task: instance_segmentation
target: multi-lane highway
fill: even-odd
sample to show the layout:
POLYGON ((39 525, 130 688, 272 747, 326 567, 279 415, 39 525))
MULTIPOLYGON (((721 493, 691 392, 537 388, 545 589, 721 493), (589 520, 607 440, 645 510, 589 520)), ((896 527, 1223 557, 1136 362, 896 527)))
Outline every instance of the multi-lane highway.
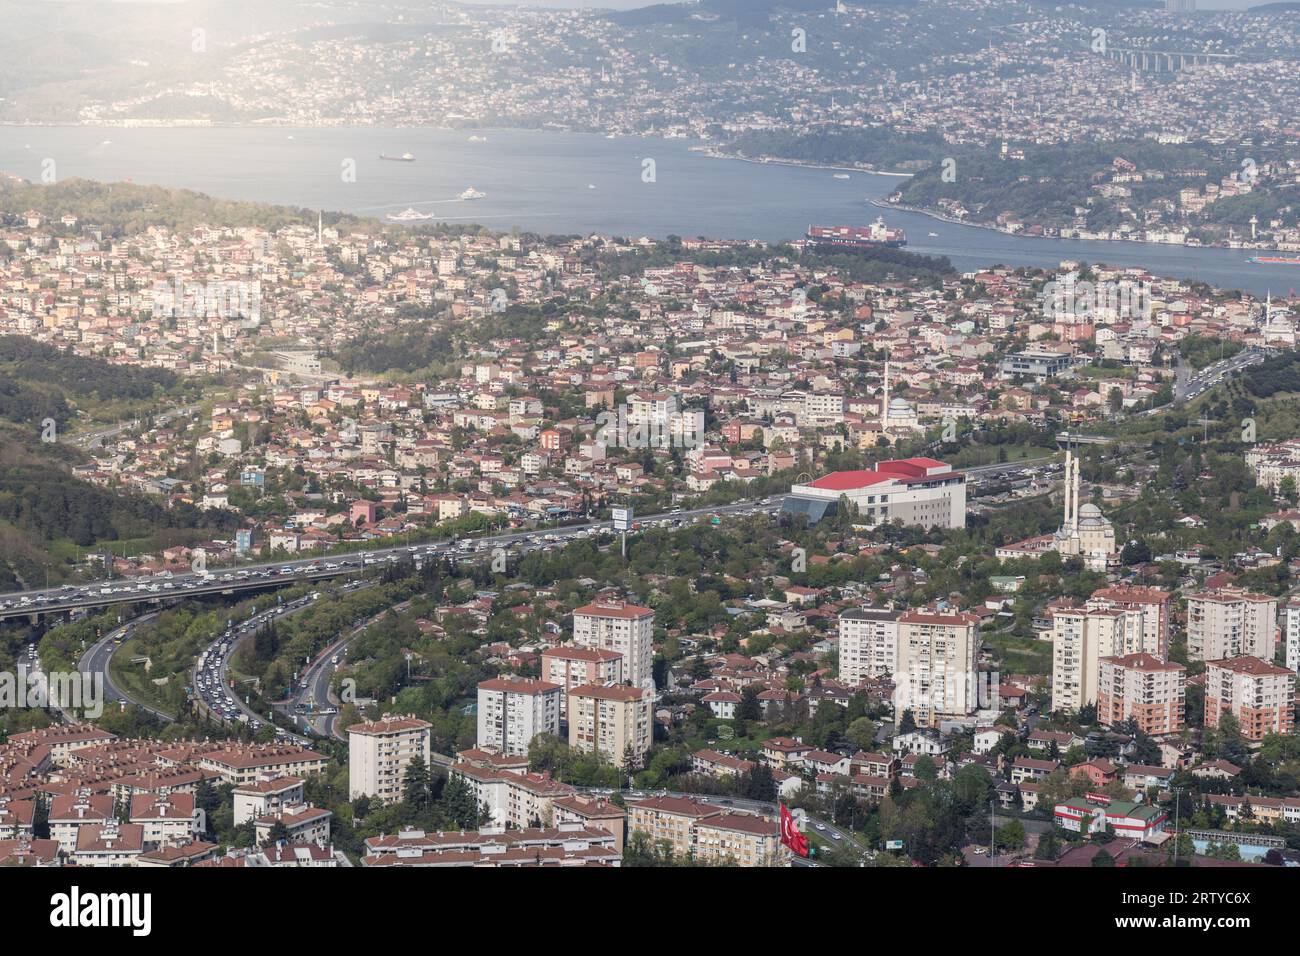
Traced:
MULTIPOLYGON (((420 560, 432 556, 474 557, 498 547, 521 553, 555 546, 573 539, 611 530, 613 522, 596 520, 557 527, 513 532, 414 545, 391 545, 370 551, 242 565, 230 568, 211 568, 207 573, 167 571, 147 578, 106 580, 83 584, 0 594, 0 618, 128 603, 161 601, 171 598, 233 593, 357 573, 403 559, 420 560)), ((667 522, 690 520, 703 516, 779 510, 779 497, 760 502, 748 501, 637 518, 642 527, 667 522)))
POLYGON ((110 664, 114 654, 135 628, 155 617, 160 612, 152 611, 125 623, 110 631, 88 648, 79 660, 78 669, 83 674, 101 674, 106 703, 123 702, 132 703, 167 722, 174 720, 172 716, 133 698, 115 686, 112 682, 110 664))
MULTIPOLYGON (((124 431, 139 427, 139 418, 116 425, 88 432, 83 432, 71 435, 66 439, 68 443, 84 449, 98 447, 106 439, 117 435, 124 431)), ((155 425, 165 425, 171 418, 191 414, 198 410, 198 405, 168 409, 153 418, 155 425)))
MULTIPOLYGON (((241 565, 229 568, 211 568, 205 573, 168 571, 144 578, 103 580, 82 584, 0 594, 0 618, 130 603, 154 603, 175 598, 231 594, 357 573, 404 559, 421 561, 429 557, 477 557, 498 547, 517 555, 552 548, 574 539, 613 530, 611 520, 594 520, 561 526, 410 545, 392 545, 368 551, 241 565)), ((760 500, 744 500, 727 504, 637 517, 640 528, 679 524, 710 516, 729 516, 777 512, 783 497, 779 495, 760 500)), ((964 469, 969 482, 973 484, 1029 468, 1049 459, 1003 463, 964 469)))
MULTIPOLYGON (((1247 367, 1262 363, 1268 356, 1262 349, 1252 347, 1243 350, 1230 358, 1220 360, 1195 373, 1184 377, 1181 365, 1175 381, 1174 394, 1174 403, 1179 404, 1196 398, 1228 377, 1247 367)), ((1148 416, 1167 410, 1167 405, 1140 413, 1148 416)))
POLYGON ((283 713, 306 730, 319 736, 346 739, 337 729, 337 715, 340 703, 331 693, 331 680, 334 669, 342 659, 349 643, 390 612, 399 614, 412 603, 408 599, 359 622, 321 651, 300 675, 289 700, 276 706, 283 713))
MULTIPOLYGON (((549 550, 578 538, 611 530, 611 521, 593 521, 550 529, 530 530, 430 544, 395 546, 362 553, 251 565, 206 574, 172 574, 131 582, 110 581, 63 588, 0 595, 0 617, 130 602, 134 603, 275 587, 380 568, 403 558, 421 562, 431 557, 484 560, 498 547, 517 558, 533 550, 549 550)), ((286 604, 275 604, 217 637, 194 668, 190 678, 201 707, 220 720, 247 719, 256 730, 265 717, 249 709, 228 686, 229 657, 239 643, 269 619, 307 607, 316 599, 310 595, 286 604)), ((330 696, 330 681, 335 657, 381 614, 358 624, 327 647, 304 671, 289 701, 278 708, 308 732, 322 736, 334 736, 335 715, 322 712, 338 705, 330 696)), ((152 611, 109 632, 83 653, 78 669, 84 674, 102 674, 107 701, 133 702, 163 720, 173 717, 135 699, 111 683, 111 657, 133 628, 159 613, 152 611)), ((675 526, 707 516, 769 514, 780 509, 781 495, 764 499, 644 516, 637 520, 638 527, 675 526)), ((1059 467, 1049 457, 969 468, 965 473, 971 485, 1050 472, 1059 467)), ((365 586, 360 580, 347 587, 365 586)))
MULTIPOLYGON (((313 592, 288 602, 272 603, 243 621, 229 625, 198 657, 191 674, 191 684, 201 710, 216 719, 226 722, 245 720, 255 732, 262 727, 266 715, 259 715, 241 699, 239 689, 230 687, 229 665, 232 656, 243 642, 268 623, 312 606, 321 597, 320 592, 313 592)), ((307 738, 279 729, 277 736, 306 744, 307 738)), ((349 588, 363 586, 365 582, 350 583, 349 588)))

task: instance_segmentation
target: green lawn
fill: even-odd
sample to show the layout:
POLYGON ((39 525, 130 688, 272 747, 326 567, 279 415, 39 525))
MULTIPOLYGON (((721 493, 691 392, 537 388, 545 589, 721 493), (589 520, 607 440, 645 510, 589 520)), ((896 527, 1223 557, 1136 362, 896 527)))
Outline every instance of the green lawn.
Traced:
POLYGON ((1001 671, 1005 673, 1050 674, 1052 665, 1052 643, 1034 638, 1019 637, 1009 634, 994 634, 984 636, 999 663, 1001 671))
POLYGON ((1059 449, 1028 445, 980 445, 972 444, 945 458, 955 467, 965 468, 998 463, 1002 461, 1013 462, 1029 459, 1042 458, 1057 454, 1059 449))

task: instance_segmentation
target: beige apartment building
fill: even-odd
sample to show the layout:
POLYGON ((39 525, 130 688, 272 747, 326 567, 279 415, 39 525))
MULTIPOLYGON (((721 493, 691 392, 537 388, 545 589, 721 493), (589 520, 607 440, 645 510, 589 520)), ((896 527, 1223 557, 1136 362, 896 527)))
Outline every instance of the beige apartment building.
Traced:
POLYGON ((526 755, 534 738, 539 734, 559 735, 563 687, 546 681, 508 676, 483 681, 478 686, 477 713, 477 746, 485 751, 516 755, 526 755))
POLYGON ((1100 662, 1102 658, 1141 653, 1147 641, 1145 629, 1146 619, 1142 611, 1126 609, 1106 602, 1091 601, 1080 607, 1067 599, 1049 604, 1048 613, 1052 621, 1053 666, 1052 677, 1052 709, 1075 711, 1098 700, 1100 681, 1100 662))
POLYGON ((736 813, 716 805, 689 798, 664 796, 628 802, 628 834, 643 833, 653 844, 666 846, 676 857, 688 857, 711 862, 727 860, 742 866, 778 866, 787 864, 791 855, 780 843, 777 821, 759 816, 736 813))
POLYGON ((699 820, 694 827, 694 854, 696 859, 703 862, 751 867, 760 867, 785 865, 790 854, 780 843, 778 822, 763 817, 731 812, 699 820))
POLYGON ((407 767, 416 756, 421 757, 427 766, 431 756, 431 724, 409 715, 397 716, 385 715, 379 719, 348 726, 349 742, 349 799, 365 795, 374 797, 388 804, 399 802, 402 795, 403 776, 407 767))
POLYGON ((1225 587, 1188 596, 1188 653, 1191 660, 1212 661, 1251 655, 1268 661, 1273 658, 1278 606, 1277 598, 1268 595, 1252 593, 1236 587, 1225 587))
POLYGON ((616 652, 622 656, 623 681, 654 694, 653 667, 653 635, 654 613, 652 609, 630 604, 620 600, 601 600, 574 610, 573 634, 574 642, 583 647, 616 652))
POLYGON ((898 622, 898 668, 895 676, 895 712, 900 715, 910 708, 918 727, 937 727, 942 719, 966 717, 978 708, 977 691, 978 617, 967 612, 918 609, 901 613, 898 622))
POLYGON ((144 850, 152 850, 167 846, 185 844, 196 838, 194 813, 195 807, 195 797, 189 794, 178 794, 170 796, 147 794, 137 794, 130 800, 128 822, 142 827, 144 850))
POLYGON ((1172 625, 1172 593, 1154 587, 1130 585, 1113 585, 1093 592, 1088 601, 1090 606, 1115 607, 1140 614, 1140 646, 1134 647, 1126 653, 1146 653, 1163 658, 1167 658, 1172 625))
POLYGON ((1269 733, 1290 734, 1294 727, 1295 672, 1252 656, 1241 656, 1233 659, 1207 661, 1205 677, 1205 727, 1217 727, 1223 714, 1231 713, 1237 718, 1243 738, 1260 742, 1269 733))
POLYGON ((570 692, 576 687, 588 684, 617 684, 623 682, 622 655, 615 651, 572 645, 559 645, 543 651, 541 658, 541 680, 561 686, 560 715, 562 720, 567 720, 567 699, 570 692))
POLYGON ((1133 719, 1142 733, 1154 737, 1180 733, 1185 725, 1185 668, 1150 654, 1139 653, 1122 656, 1101 658, 1099 662, 1098 719, 1103 725, 1114 726, 1133 719))
POLYGON ((856 608, 842 612, 839 618, 838 658, 840 679, 851 686, 862 685, 867 679, 893 675, 898 665, 898 637, 900 612, 888 609, 870 608, 856 608))
POLYGON ((330 760, 326 756, 295 745, 266 744, 268 745, 225 746, 221 749, 202 754, 198 761, 200 769, 218 774, 224 783, 241 785, 271 776, 286 774, 306 776, 323 772, 330 760))
POLYGON ((640 687, 621 685, 608 686, 589 684, 574 689, 569 695, 568 716, 568 740, 571 747, 584 751, 596 750, 614 765, 624 767, 629 756, 640 766, 652 740, 652 702, 650 694, 640 687))
POLYGON ((603 829, 614 837, 616 850, 621 856, 624 846, 627 811, 603 797, 595 797, 576 794, 571 796, 555 798, 551 803, 555 826, 573 823, 581 824, 587 830, 603 829))

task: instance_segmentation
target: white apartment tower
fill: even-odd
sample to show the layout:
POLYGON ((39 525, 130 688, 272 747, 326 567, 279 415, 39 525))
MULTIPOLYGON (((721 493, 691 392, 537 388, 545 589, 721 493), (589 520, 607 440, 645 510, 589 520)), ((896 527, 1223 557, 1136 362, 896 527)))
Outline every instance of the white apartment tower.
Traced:
POLYGON ((1234 587, 1225 587, 1188 596, 1188 652, 1190 660, 1209 661, 1248 656, 1268 661, 1273 659, 1278 602, 1275 597, 1250 592, 1234 587))
POLYGON ((898 667, 895 676, 895 714, 900 717, 905 710, 911 710, 919 727, 937 727, 944 718, 965 718, 978 708, 977 678, 978 630, 979 619, 971 613, 930 609, 904 611, 898 618, 898 667))
POLYGON ((1285 665, 1288 670, 1300 673, 1300 598, 1292 598, 1281 608, 1280 619, 1285 647, 1285 665))
POLYGON ((654 613, 652 609, 630 604, 620 600, 600 600, 574 610, 573 642, 584 647, 612 651, 622 655, 623 680, 635 687, 643 688, 653 696, 655 691, 653 675, 653 635, 654 613))
POLYGON ((868 608, 855 608, 842 613, 839 618, 839 633, 838 650, 840 679, 853 686, 861 685, 869 678, 876 678, 895 674, 898 669, 898 640, 900 612, 888 609, 868 608))
POLYGON ((613 764, 624 768, 627 756, 640 765, 652 742, 653 728, 652 702, 649 693, 642 688, 626 686, 603 686, 590 684, 575 688, 569 693, 568 714, 568 738, 571 748, 583 751, 597 751, 613 764))
POLYGON ((477 706, 477 747, 482 750, 509 755, 527 755, 532 741, 540 733, 559 736, 562 686, 544 681, 515 677, 501 677, 479 682, 477 706))
POLYGON ((1066 600, 1049 605, 1048 613, 1052 621, 1053 662, 1052 681, 1052 709, 1057 710, 1076 710, 1098 701, 1101 659, 1146 652, 1148 643, 1144 612, 1140 610, 1117 607, 1101 601, 1089 601, 1085 606, 1076 606, 1066 600))
POLYGON ((431 724, 412 716, 396 716, 384 715, 381 719, 349 725, 349 799, 365 795, 377 798, 387 804, 401 801, 403 779, 408 765, 418 755, 428 767, 431 754, 431 724))

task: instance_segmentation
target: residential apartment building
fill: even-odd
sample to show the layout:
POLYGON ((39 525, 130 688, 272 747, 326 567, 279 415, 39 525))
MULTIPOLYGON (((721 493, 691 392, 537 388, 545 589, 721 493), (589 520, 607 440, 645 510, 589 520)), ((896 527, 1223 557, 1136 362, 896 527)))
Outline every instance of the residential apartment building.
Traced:
POLYGON ((562 720, 567 720, 567 695, 576 687, 588 684, 617 684, 623 682, 622 654, 614 651, 597 648, 569 645, 561 645, 546 649, 541 656, 541 680, 561 686, 560 715, 562 720))
POLYGON ((330 822, 333 814, 326 809, 305 805, 278 808, 273 812, 257 817, 254 821, 254 839, 260 846, 268 842, 272 831, 277 825, 283 826, 286 840, 291 843, 304 844, 328 845, 330 837, 330 822))
POLYGON ((283 776, 239 786, 233 790, 233 824, 238 825, 252 821, 258 817, 277 812, 283 807, 304 803, 304 781, 299 777, 283 776))
POLYGON ((225 783, 240 785, 273 775, 288 774, 304 776, 323 772, 328 762, 328 758, 316 752, 292 745, 267 744, 269 745, 224 746, 219 750, 204 753, 197 759, 200 769, 218 774, 225 783))
POLYGON ((562 687, 546 681, 506 676, 483 681, 478 686, 477 717, 477 747, 491 752, 526 755, 533 739, 539 734, 559 735, 562 687))
POLYGON ((420 830, 406 830, 393 834, 366 839, 366 854, 361 860, 362 867, 474 867, 479 868, 600 865, 614 867, 621 866, 621 838, 604 829, 567 821, 548 827, 507 829, 501 825, 483 827, 479 830, 430 833, 420 830))
POLYGON ((70 855, 76 850, 79 830, 89 826, 107 826, 115 821, 114 802, 110 795, 93 793, 88 789, 79 789, 70 794, 57 795, 52 800, 48 815, 49 835, 57 844, 61 854, 70 855))
POLYGON ((363 795, 377 798, 385 803, 395 803, 401 800, 403 779, 407 766, 418 756, 428 765, 431 755, 431 724, 415 717, 384 715, 381 719, 362 722, 348 727, 349 741, 349 799, 355 799, 363 795))
POLYGON ((641 688, 623 685, 612 686, 589 684, 574 689, 569 695, 568 718, 568 739, 570 747, 584 751, 596 750, 610 762, 623 768, 630 762, 640 767, 652 741, 652 702, 649 694, 641 688))
POLYGON ((863 684, 867 679, 893 675, 898 668, 898 637, 900 612, 888 609, 856 608, 842 612, 839 618, 838 658, 840 679, 853 686, 863 684))
POLYGON ((1248 592, 1238 587, 1225 587, 1189 595, 1188 600, 1188 652, 1191 660, 1212 661, 1243 656, 1251 656, 1269 660, 1273 658, 1278 604, 1276 597, 1248 592))
POLYGON ((1101 659, 1143 652, 1146 619, 1143 612, 1092 601, 1083 606, 1077 606, 1067 600, 1049 604, 1048 615, 1052 623, 1053 664, 1052 677, 1052 709, 1075 711, 1098 700, 1101 659))
POLYGON ((616 652, 622 656, 622 679, 633 686, 643 688, 653 695, 655 690, 653 675, 653 635, 654 613, 651 609, 612 599, 597 601, 574 610, 573 633, 574 642, 582 647, 616 652))
POLYGON ((552 779, 549 775, 529 772, 526 763, 516 766, 493 765, 489 755, 463 751, 450 769, 450 776, 465 783, 492 824, 520 828, 551 825, 554 821, 554 804, 556 800, 574 796, 576 792, 574 786, 552 779))
POLYGON ((1126 642, 1130 648, 1125 653, 1145 653, 1166 659, 1172 627, 1171 620, 1172 594, 1159 588, 1133 585, 1114 585, 1093 591, 1088 603, 1092 606, 1114 607, 1139 613, 1140 618, 1138 646, 1134 646, 1131 638, 1126 642))
POLYGON ((790 853, 780 844, 778 823, 766 817, 730 812, 698 820, 694 827, 694 858, 702 862, 723 865, 747 867, 760 867, 784 865, 790 853))
POLYGON ((123 824, 114 819, 106 823, 81 827, 77 832, 77 842, 70 861, 80 867, 133 867, 144 850, 144 828, 137 824, 123 824))
POLYGON ((1290 670, 1300 672, 1300 598, 1291 598, 1282 606, 1279 616, 1285 651, 1285 666, 1290 670))
POLYGON ((1097 709, 1099 723, 1113 727, 1132 719, 1142 733, 1154 737, 1180 733, 1185 725, 1185 667, 1148 654, 1140 653, 1122 656, 1101 658, 1099 662, 1097 709))
POLYGON ((898 618, 898 669, 895 675, 895 712, 900 715, 910 709, 918 727, 937 727, 942 719, 967 717, 978 708, 977 693, 978 617, 967 612, 925 609, 904 611, 898 618))
POLYGON ((735 813, 722 807, 689 798, 662 796, 628 802, 628 830, 630 838, 638 833, 644 834, 654 844, 665 844, 675 856, 715 862, 727 860, 742 866, 778 866, 788 864, 790 853, 780 844, 777 822, 765 817, 735 813))
POLYGON ((604 797, 588 796, 576 794, 557 798, 552 801, 552 810, 555 825, 578 824, 588 831, 602 829, 614 836, 614 846, 621 855, 624 846, 627 816, 627 811, 604 797))
POLYGON ((1291 734, 1294 724, 1295 672, 1252 656, 1240 656, 1235 658, 1207 662, 1205 677, 1205 727, 1217 727, 1223 714, 1231 713, 1236 717, 1243 737, 1252 741, 1260 741, 1269 733, 1291 734))
POLYGON ((195 798, 188 794, 178 794, 170 796, 139 794, 131 798, 129 812, 129 823, 142 826, 144 850, 152 850, 167 846, 185 844, 196 838, 195 798))

